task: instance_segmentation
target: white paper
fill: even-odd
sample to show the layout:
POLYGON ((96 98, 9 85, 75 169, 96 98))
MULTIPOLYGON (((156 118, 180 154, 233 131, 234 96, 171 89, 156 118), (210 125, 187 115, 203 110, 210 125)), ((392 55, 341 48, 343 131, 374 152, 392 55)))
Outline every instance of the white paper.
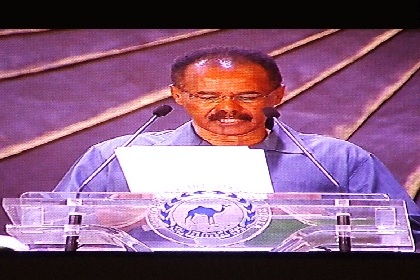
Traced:
POLYGON ((250 149, 245 146, 131 146, 117 148, 115 152, 124 174, 131 192, 180 192, 201 190, 208 191, 220 191, 262 193, 272 193, 273 189, 265 157, 264 151, 259 149, 250 149))

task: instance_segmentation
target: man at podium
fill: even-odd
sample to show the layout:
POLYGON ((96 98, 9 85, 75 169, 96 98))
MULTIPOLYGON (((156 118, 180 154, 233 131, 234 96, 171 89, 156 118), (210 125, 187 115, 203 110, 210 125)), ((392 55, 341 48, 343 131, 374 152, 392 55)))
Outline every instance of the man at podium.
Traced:
MULTIPOLYGON (((192 119, 175 129, 156 132, 146 132, 138 135, 129 142, 131 146, 247 146, 251 149, 260 149, 264 150, 270 177, 274 192, 384 193, 393 199, 402 199, 406 201, 408 212, 411 217, 420 216, 420 211, 405 189, 396 180, 391 173, 375 155, 350 142, 326 136, 300 133, 277 120, 278 112, 276 106, 280 105, 285 92, 285 86, 280 72, 275 60, 269 56, 256 50, 231 47, 215 47, 196 50, 177 58, 171 66, 171 80, 170 91, 176 103, 182 106, 192 119)), ((116 148, 123 146, 131 136, 122 136, 93 145, 85 154, 81 156, 65 175, 53 191, 60 192, 77 192, 81 191, 100 192, 126 192, 130 191, 118 160, 111 160, 116 148), (87 184, 82 183, 92 174, 96 174, 87 184), (102 165, 100 172, 95 171, 102 165)), ((225 168, 229 168, 229 162, 222 162, 225 168)))

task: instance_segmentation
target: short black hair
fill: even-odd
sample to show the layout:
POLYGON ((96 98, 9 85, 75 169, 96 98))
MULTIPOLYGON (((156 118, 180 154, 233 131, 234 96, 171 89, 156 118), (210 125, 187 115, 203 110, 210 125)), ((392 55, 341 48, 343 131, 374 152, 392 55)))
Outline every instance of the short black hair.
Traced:
POLYGON ((232 46, 216 46, 214 47, 210 47, 197 49, 191 52, 178 57, 175 60, 171 67, 171 78, 172 84, 178 87, 182 85, 185 69, 190 65, 200 60, 208 58, 229 58, 254 63, 264 68, 267 72, 269 78, 273 85, 273 89, 280 86, 282 82, 282 76, 278 67, 275 61, 272 57, 265 53, 254 49, 249 49, 232 46))

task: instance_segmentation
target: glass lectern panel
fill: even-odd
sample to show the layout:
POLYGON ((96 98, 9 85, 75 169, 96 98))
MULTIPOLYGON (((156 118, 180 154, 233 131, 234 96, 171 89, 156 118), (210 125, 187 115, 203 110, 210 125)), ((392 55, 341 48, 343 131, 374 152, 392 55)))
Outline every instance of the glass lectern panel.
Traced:
POLYGON ((31 250, 63 250, 68 236, 77 236, 77 250, 112 250, 146 252, 161 251, 260 251, 283 252, 339 251, 345 248, 354 251, 391 251, 414 252, 414 244, 404 200, 394 200, 382 194, 301 193, 233 193, 221 191, 196 191, 173 193, 109 193, 87 192, 79 193, 33 192, 24 193, 18 198, 3 198, 3 207, 13 223, 6 225, 7 233, 28 245, 31 250), (80 217, 79 224, 71 222, 73 217, 80 217))

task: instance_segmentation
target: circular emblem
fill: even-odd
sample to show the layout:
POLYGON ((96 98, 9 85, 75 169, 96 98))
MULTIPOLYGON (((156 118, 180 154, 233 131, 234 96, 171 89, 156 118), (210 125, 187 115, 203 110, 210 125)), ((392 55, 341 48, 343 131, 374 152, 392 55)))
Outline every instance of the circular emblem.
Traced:
POLYGON ((201 247, 213 247, 230 245, 235 244, 249 240, 260 234, 269 224, 271 220, 271 211, 268 204, 264 201, 260 199, 247 200, 234 193, 227 193, 219 191, 198 191, 189 193, 183 193, 176 197, 165 199, 160 199, 156 201, 154 206, 150 209, 147 219, 149 226, 159 235, 174 242, 201 247))

